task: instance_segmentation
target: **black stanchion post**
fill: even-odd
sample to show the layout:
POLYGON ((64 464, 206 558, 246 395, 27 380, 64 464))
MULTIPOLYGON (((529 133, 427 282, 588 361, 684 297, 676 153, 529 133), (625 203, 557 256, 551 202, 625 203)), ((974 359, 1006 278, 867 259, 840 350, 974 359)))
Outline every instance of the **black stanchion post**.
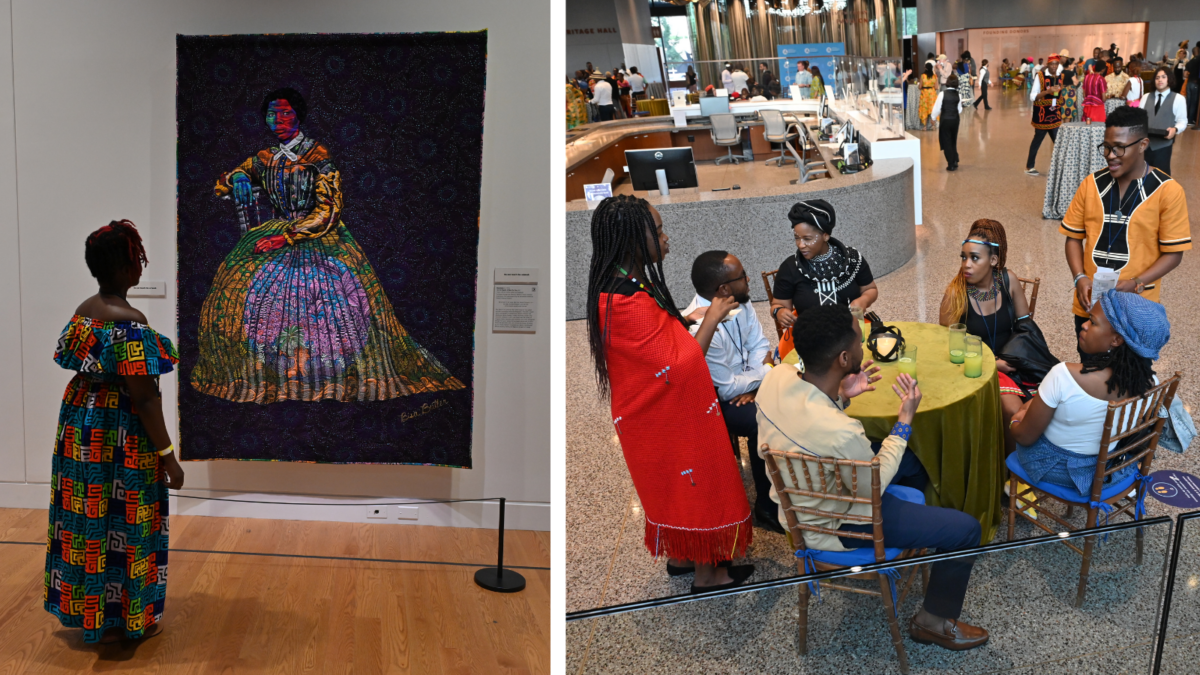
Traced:
POLYGON ((499 498, 500 505, 499 512, 498 550, 497 563, 495 568, 490 567, 479 569, 475 574, 474 578, 477 585, 490 591, 505 593, 519 592, 525 588, 526 582, 522 575, 512 570, 503 569, 505 504, 505 498, 499 498))

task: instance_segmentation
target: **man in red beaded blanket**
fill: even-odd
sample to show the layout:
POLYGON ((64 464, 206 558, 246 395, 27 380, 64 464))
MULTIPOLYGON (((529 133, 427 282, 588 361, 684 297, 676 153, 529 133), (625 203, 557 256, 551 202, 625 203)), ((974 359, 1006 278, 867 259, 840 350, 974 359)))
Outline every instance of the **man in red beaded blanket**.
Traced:
MULTIPOLYGON (((661 261, 670 250, 660 215, 644 199, 623 195, 603 200, 591 219, 593 248, 588 287, 588 332, 601 395, 610 398, 614 427, 645 514, 645 544, 654 556, 668 556, 668 574, 695 574, 692 592, 734 587, 753 575, 753 565, 727 566, 733 558, 742 557, 753 536, 750 511, 698 335, 692 337, 664 282, 661 261)), ((730 297, 714 301, 698 331, 710 335, 736 303, 730 297)))

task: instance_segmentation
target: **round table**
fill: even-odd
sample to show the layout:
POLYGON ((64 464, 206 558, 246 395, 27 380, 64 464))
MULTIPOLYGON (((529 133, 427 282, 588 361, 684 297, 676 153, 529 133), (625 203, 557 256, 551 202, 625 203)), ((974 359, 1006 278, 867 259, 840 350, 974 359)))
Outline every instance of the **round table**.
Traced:
MULTIPOLYGON (((990 349, 984 344, 982 377, 965 378, 962 365, 949 362, 948 328, 939 325, 910 322, 892 322, 903 334, 906 344, 918 347, 918 381, 922 394, 908 446, 921 461, 930 479, 926 492, 926 502, 931 505, 958 509, 978 519, 982 526, 982 543, 990 543, 1001 520, 1000 498, 1006 478, 1003 421, 995 359, 990 349)), ((869 439, 880 440, 888 436, 897 419, 899 400, 891 388, 899 373, 897 363, 880 363, 882 379, 875 384, 876 390, 856 397, 845 412, 861 422, 869 439)), ((784 363, 797 363, 798 358, 794 350, 784 359, 784 363)), ((864 345, 864 356, 870 360, 871 355, 864 345)))
POLYGON ((1105 127, 1104 123, 1091 123, 1076 122, 1064 124, 1058 129, 1047 179, 1043 208, 1043 218, 1059 220, 1063 218, 1080 184, 1086 176, 1108 166, 1096 147, 1104 140, 1105 127))

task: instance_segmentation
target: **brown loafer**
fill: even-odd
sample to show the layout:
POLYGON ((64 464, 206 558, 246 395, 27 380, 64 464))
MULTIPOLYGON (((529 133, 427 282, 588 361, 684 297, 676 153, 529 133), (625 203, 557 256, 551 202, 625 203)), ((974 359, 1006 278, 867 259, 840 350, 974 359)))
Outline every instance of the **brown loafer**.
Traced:
POLYGON ((985 629, 951 619, 944 619, 929 613, 923 607, 910 621, 909 633, 913 640, 921 644, 933 644, 948 650, 960 651, 972 649, 986 644, 990 636, 985 629))

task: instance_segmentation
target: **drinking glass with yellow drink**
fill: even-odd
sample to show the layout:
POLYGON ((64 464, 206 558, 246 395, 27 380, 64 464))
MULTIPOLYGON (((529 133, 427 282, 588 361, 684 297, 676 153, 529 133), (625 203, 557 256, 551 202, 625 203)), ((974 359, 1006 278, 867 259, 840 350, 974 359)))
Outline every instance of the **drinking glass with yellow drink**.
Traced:
POLYGON ((917 358, 918 348, 915 346, 907 345, 902 348, 898 363, 899 372, 908 374, 915 379, 917 379, 917 358))
POLYGON ((861 342, 865 342, 868 332, 865 320, 865 311, 861 308, 852 306, 849 308, 852 315, 859 325, 862 338, 861 342))
POLYGON ((982 341, 980 337, 968 334, 965 338, 964 367, 964 375, 971 378, 977 378, 981 376, 982 372, 982 341))
POLYGON ((962 364, 964 361, 966 326, 967 325, 960 323, 949 326, 949 354, 951 363, 962 364))

